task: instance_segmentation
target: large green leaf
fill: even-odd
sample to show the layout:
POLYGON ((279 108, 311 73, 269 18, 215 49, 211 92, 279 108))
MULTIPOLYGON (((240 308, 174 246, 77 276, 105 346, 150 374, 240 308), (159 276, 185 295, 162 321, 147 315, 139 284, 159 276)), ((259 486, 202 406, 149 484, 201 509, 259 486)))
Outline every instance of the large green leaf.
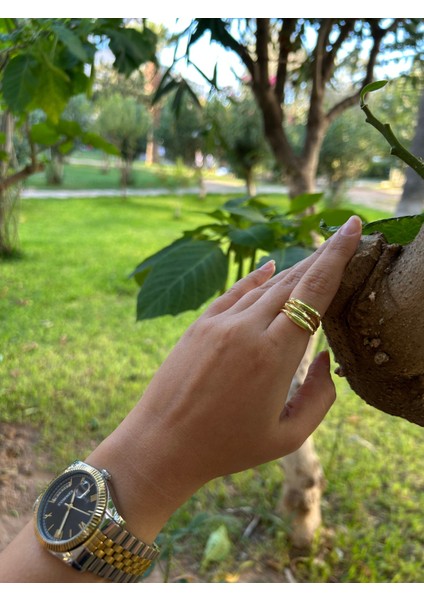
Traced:
POLYGON ((258 268, 267 262, 272 259, 275 261, 276 267, 275 273, 278 273, 293 266, 313 253, 312 249, 301 246, 292 246, 284 248, 278 248, 274 250, 267 255, 261 258, 257 266, 258 268))
POLYGON ((49 146, 56 144, 61 138, 61 134, 54 125, 51 125, 45 122, 41 122, 35 124, 31 126, 30 134, 32 141, 38 144, 49 146))
POLYGON ((142 64, 149 61, 155 62, 156 58, 155 54, 157 37, 151 30, 145 28, 141 31, 129 28, 111 29, 107 31, 110 38, 109 46, 115 57, 114 65, 118 71, 126 75, 129 75, 142 64))
POLYGON ((53 123, 57 123, 72 94, 70 77, 64 71, 49 61, 45 55, 43 55, 44 63, 40 63, 37 73, 37 86, 33 91, 30 107, 34 109, 40 108, 45 112, 47 116, 53 123))
POLYGON ((99 135, 93 132, 85 132, 81 137, 82 142, 87 145, 92 147, 103 151, 108 154, 116 155, 117 156, 121 154, 117 147, 109 142, 99 135))
POLYGON ((271 250, 275 245, 275 238, 272 226, 265 224, 257 224, 245 229, 234 228, 230 230, 228 236, 234 244, 251 248, 258 248, 266 250, 271 250))
POLYGON ((310 193, 308 194, 302 194, 297 196, 291 201, 290 206, 290 210, 285 214, 295 214, 300 213, 311 207, 321 200, 323 196, 323 193, 310 193))
POLYGON ((52 25, 52 29, 57 36, 60 40, 75 57, 84 63, 88 62, 90 58, 87 52, 86 48, 80 39, 70 28, 58 23, 52 25))
POLYGON ((147 276, 138 295, 137 310, 137 319, 141 320, 169 314, 176 315, 184 311, 198 308, 226 285, 228 265, 227 259, 217 243, 205 240, 190 240, 186 243, 177 245, 172 251, 168 251, 153 267, 147 276))
POLYGON ((3 96, 6 103, 12 112, 18 114, 25 111, 28 107, 38 86, 37 69, 37 62, 31 54, 22 54, 11 59, 4 70, 2 85, 3 96))
POLYGON ((169 245, 163 248, 159 251, 142 261, 129 276, 130 278, 133 277, 140 287, 153 267, 157 264, 171 252, 175 250, 175 248, 182 244, 186 244, 191 243, 191 240, 187 238, 180 238, 169 245))
POLYGON ((404 245, 409 243, 414 240, 424 222, 424 213, 419 215, 407 216, 395 218, 390 218, 377 221, 368 224, 363 227, 363 234, 368 235, 377 232, 382 233, 388 243, 394 243, 404 245))
MULTIPOLYGON (((376 221, 363 225, 362 232, 363 235, 370 235, 374 233, 382 233, 388 243, 392 243, 396 244, 405 245, 413 241, 424 223, 424 213, 416 215, 390 218, 376 221)), ((324 237, 327 239, 337 232, 340 227, 327 225, 323 220, 320 225, 320 229, 324 237)))

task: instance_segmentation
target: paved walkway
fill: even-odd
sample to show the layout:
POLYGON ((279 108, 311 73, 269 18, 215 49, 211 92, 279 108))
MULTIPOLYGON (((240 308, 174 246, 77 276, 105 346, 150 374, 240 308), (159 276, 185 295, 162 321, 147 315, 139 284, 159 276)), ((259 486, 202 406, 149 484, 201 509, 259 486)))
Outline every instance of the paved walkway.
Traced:
MULTIPOLYGON (((393 212, 401 196, 401 189, 385 189, 366 182, 357 182, 354 187, 347 192, 347 198, 353 203, 393 212)), ((22 197, 31 198, 62 198, 114 196, 124 193, 122 190, 112 189, 72 190, 58 190, 29 188, 22 191, 22 197)), ((208 179, 205 183, 206 194, 245 194, 245 186, 237 182, 231 183, 208 179)), ((133 196, 148 196, 198 194, 200 190, 196 187, 172 191, 168 188, 142 189, 127 188, 126 194, 133 196)), ((257 185, 257 194, 287 193, 287 187, 276 185, 257 185)))

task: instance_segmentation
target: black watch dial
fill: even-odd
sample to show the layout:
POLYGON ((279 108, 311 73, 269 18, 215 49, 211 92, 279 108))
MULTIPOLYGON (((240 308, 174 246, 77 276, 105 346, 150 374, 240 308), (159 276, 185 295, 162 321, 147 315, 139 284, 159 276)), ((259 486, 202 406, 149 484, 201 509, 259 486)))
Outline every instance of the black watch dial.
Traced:
POLYGON ((74 540, 80 543, 81 539, 90 536, 93 520, 98 522, 99 508, 99 485, 94 476, 87 472, 78 470, 68 473, 64 473, 51 484, 40 501, 37 512, 37 527, 39 535, 48 544, 61 546, 74 540))

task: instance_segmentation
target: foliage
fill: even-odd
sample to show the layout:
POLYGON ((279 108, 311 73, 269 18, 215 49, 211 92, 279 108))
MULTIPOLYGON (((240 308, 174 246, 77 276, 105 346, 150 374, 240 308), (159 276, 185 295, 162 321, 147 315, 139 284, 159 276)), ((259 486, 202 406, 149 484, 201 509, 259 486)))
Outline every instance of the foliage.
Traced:
MULTIPOLYGON (((321 143, 331 123, 346 109, 357 104, 361 88, 372 81, 374 69, 378 64, 388 62, 400 54, 411 56, 411 63, 420 61, 423 53, 423 27, 421 19, 381 18, 352 19, 308 18, 244 18, 234 19, 212 18, 195 18, 176 40, 185 48, 184 58, 192 65, 190 50, 203 35, 235 54, 246 68, 246 77, 263 116, 265 134, 278 165, 285 175, 291 197, 313 191, 321 143), (297 143, 293 144, 290 138, 290 108, 299 90, 306 99, 303 135, 297 137, 297 143), (329 93, 341 74, 349 83, 342 97, 338 96, 333 102, 329 93)), ((216 68, 212 79, 205 78, 211 86, 216 86, 216 68)), ((172 69, 166 73, 168 79, 172 78, 172 69)), ((201 71, 200 60, 195 66, 201 71)))
POLYGON ((270 151, 264 136, 262 117, 252 96, 244 91, 239 95, 230 96, 229 99, 224 99, 217 95, 209 100, 206 106, 207 138, 208 149, 221 163, 228 164, 235 175, 246 182, 248 195, 255 196, 254 181, 255 172, 259 166, 263 165, 270 160, 270 151))
POLYGON ((274 206, 259 198, 238 198, 227 201, 219 208, 205 215, 210 219, 194 229, 185 231, 183 236, 142 261, 132 274, 140 288, 137 305, 137 319, 142 320, 169 314, 175 315, 184 311, 197 308, 227 286, 227 274, 233 270, 233 263, 237 269, 236 278, 244 276, 246 265, 250 271, 271 259, 275 259, 277 272, 286 269, 313 252, 314 235, 319 229, 320 220, 325 220, 328 225, 340 225, 354 212, 346 209, 325 209, 305 216, 305 211, 316 205, 322 198, 321 193, 296 197, 289 208, 274 206))
POLYGON ((83 129, 78 121, 65 119, 63 113, 70 100, 79 94, 91 95, 95 74, 95 55, 99 46, 109 47, 114 57, 114 67, 122 74, 129 75, 144 62, 155 60, 156 35, 144 24, 140 30, 128 27, 125 19, 27 18, 0 18, 0 108, 7 117, 13 114, 13 120, 8 118, 7 130, 0 141, 0 254, 9 254, 7 226, 9 218, 3 192, 33 174, 44 170, 45 162, 44 149, 53 146, 59 155, 68 153, 76 143, 81 143, 116 154, 116 148, 92 131, 83 129), (15 120, 17 127, 22 127, 29 147, 28 160, 22 165, 15 165, 13 148, 11 142, 15 120), (35 123, 31 123, 30 114, 36 110, 42 111, 44 119, 35 123))
POLYGON ((160 104, 155 104, 159 109, 159 114, 158 125, 155 130, 155 137, 160 145, 166 149, 166 156, 168 160, 175 161, 181 159, 185 165, 192 166, 195 164, 196 151, 204 151, 204 139, 203 134, 205 127, 205 123, 203 110, 199 110, 198 104, 193 101, 191 96, 187 97, 185 102, 180 102, 177 109, 175 105, 176 92, 162 98, 160 104))

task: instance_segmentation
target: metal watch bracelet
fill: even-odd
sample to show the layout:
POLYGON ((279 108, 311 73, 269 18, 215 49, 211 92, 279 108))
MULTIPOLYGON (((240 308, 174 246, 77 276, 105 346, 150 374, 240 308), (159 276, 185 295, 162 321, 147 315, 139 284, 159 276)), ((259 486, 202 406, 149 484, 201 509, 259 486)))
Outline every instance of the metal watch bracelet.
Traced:
POLYGON ((131 534, 113 521, 110 522, 95 533, 85 545, 85 549, 79 555, 77 563, 73 563, 74 567, 82 571, 88 571, 115 582, 129 583, 138 581, 144 573, 148 570, 152 563, 159 554, 159 549, 155 544, 149 546, 131 534))

